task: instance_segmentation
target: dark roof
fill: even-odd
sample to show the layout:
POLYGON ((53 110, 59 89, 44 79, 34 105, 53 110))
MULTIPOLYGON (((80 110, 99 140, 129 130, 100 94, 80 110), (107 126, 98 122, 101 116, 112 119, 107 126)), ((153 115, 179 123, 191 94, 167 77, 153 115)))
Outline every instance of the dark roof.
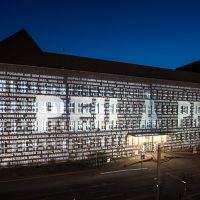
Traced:
POLYGON ((177 70, 186 71, 198 73, 200 73, 200 61, 196 61, 191 63, 178 68, 177 69, 177 70))
POLYGON ((23 29, 22 29, 9 37, 5 39, 0 42, 0 52, 4 54, 8 54, 12 53, 15 54, 30 54, 41 53, 42 51, 39 47, 26 31, 23 29))
POLYGON ((180 71, 147 66, 119 62, 103 60, 70 55, 58 54, 53 53, 43 52, 33 40, 25 30, 22 30, 4 40, 0 42, 0 63, 20 64, 34 66, 67 69, 85 71, 96 72, 125 75, 141 77, 162 79, 184 81, 200 83, 200 76, 199 74, 184 72, 180 71))

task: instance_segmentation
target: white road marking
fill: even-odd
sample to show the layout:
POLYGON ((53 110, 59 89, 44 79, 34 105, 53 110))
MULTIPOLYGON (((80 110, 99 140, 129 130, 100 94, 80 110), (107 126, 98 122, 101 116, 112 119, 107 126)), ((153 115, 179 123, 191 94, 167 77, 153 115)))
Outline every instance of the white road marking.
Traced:
POLYGON ((115 173, 126 172, 131 171, 135 171, 146 170, 149 168, 136 168, 132 169, 120 170, 112 171, 104 172, 100 173, 101 175, 115 173))
POLYGON ((178 176, 173 175, 170 173, 165 173, 176 180, 181 181, 182 182, 181 178, 177 177, 178 176))

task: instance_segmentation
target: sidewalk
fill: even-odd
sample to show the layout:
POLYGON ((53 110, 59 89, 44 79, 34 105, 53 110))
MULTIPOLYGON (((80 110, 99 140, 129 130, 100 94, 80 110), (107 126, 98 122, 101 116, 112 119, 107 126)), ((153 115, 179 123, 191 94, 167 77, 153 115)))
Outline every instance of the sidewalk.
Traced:
MULTIPOLYGON (((99 171, 107 171, 118 170, 130 167, 136 164, 143 162, 153 161, 156 162, 157 160, 157 153, 151 152, 152 153, 147 153, 146 152, 144 160, 143 158, 142 160, 140 155, 128 158, 122 158, 114 160, 111 161, 111 162, 99 167, 89 167, 77 162, 60 163, 48 165, 34 166, 19 167, 15 168, 4 169, 0 169, 0 180, 4 180, 18 178, 30 177, 39 176, 44 176, 64 173, 65 174, 76 174, 76 175, 85 173, 94 174, 99 173, 99 171)), ((172 153, 174 152, 167 153, 163 153, 165 152, 161 153, 161 162, 165 162, 170 160, 171 159, 180 158, 184 158, 189 159, 197 157, 199 158, 199 155, 194 155, 190 153, 172 153)))
POLYGON ((84 165, 80 162, 75 162, 61 163, 45 165, 37 166, 28 166, 12 168, 6 168, 0 169, 0 181, 3 180, 19 178, 30 177, 39 176, 43 176, 57 174, 67 173, 72 174, 79 174, 88 173, 92 174, 99 173, 99 171, 107 171, 124 169, 125 167, 129 167, 133 165, 142 162, 140 161, 145 162, 151 160, 152 160, 152 156, 148 153, 142 161, 140 156, 137 156, 129 158, 122 158, 114 160, 111 160, 111 162, 98 167, 91 167, 84 165))

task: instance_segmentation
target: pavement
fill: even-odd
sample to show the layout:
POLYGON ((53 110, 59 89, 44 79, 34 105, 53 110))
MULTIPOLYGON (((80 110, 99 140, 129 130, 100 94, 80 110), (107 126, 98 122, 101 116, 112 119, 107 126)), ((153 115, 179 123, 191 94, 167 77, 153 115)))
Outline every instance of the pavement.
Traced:
MULTIPOLYGON (((145 153, 145 157, 142 160, 140 155, 136 156, 127 158, 123 158, 112 160, 111 161, 111 162, 99 167, 89 167, 76 162, 63 163, 59 163, 51 165, 34 166, 28 167, 21 167, 6 169, 0 169, 0 180, 9 180, 19 178, 24 178, 38 176, 46 176, 65 173, 66 174, 75 174, 90 173, 94 174, 103 172, 107 171, 107 172, 115 170, 121 170, 130 168, 134 165, 140 163, 142 168, 143 163, 146 162, 150 161, 157 162, 157 153, 155 152, 151 152, 149 153, 145 153)), ((167 153, 161 153, 161 163, 166 162, 172 159, 183 158, 190 158, 194 159, 195 157, 199 158, 199 155, 194 155, 190 152, 183 152, 177 153, 169 152, 167 153)))

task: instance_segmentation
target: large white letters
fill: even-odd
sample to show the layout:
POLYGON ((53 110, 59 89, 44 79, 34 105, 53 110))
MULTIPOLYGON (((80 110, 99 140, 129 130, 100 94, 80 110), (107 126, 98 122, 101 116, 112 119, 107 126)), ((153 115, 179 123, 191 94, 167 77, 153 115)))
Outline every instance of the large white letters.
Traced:
POLYGON ((36 115, 36 119, 38 126, 38 132, 43 132, 47 131, 48 122, 48 118, 53 118, 60 117, 64 112, 64 103, 62 99, 60 97, 54 96, 37 95, 36 97, 37 111, 36 115))

